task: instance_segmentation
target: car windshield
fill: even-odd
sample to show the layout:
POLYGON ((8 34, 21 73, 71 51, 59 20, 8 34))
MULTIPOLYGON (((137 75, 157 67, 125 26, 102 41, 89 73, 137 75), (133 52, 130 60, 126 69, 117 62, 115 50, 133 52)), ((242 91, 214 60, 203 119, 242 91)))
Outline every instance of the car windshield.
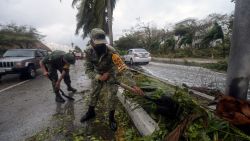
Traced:
POLYGON ((28 50, 9 50, 2 56, 5 57, 34 57, 34 51, 28 50))
POLYGON ((136 49, 133 51, 138 52, 148 52, 144 49, 136 49))

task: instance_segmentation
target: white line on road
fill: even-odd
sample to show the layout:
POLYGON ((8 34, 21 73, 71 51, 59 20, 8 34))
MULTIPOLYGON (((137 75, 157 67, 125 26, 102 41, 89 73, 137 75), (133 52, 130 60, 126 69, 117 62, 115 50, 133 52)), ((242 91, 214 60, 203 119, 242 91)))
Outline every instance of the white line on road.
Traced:
POLYGON ((14 85, 8 87, 1 90, 0 89, 0 93, 4 92, 5 91, 15 87, 23 84, 31 80, 25 80, 27 81, 23 81, 14 85))
MULTIPOLYGON (((14 85, 8 87, 1 90, 0 89, 0 93, 4 92, 5 91, 15 87, 23 84, 32 80, 25 80, 27 81, 23 81, 14 85)), ((40 77, 44 75, 39 75, 36 77, 40 77)))

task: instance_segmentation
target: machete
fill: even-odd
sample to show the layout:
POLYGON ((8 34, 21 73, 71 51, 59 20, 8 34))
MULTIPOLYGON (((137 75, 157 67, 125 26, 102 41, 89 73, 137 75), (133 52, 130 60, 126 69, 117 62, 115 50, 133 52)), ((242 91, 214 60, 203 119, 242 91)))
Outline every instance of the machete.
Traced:
MULTIPOLYGON (((61 89, 59 89, 59 93, 63 94, 61 95, 68 99, 74 101, 75 99, 65 94, 63 90, 61 89)), ((52 81, 53 81, 51 77, 48 75, 48 78, 52 81)))

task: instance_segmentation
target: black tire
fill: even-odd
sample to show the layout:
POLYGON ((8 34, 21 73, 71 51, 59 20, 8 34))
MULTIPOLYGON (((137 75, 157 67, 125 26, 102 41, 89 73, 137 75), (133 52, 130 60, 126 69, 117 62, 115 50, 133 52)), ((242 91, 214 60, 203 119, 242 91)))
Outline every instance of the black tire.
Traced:
POLYGON ((147 65, 150 63, 148 62, 143 63, 146 65, 147 65))
POLYGON ((36 70, 34 66, 29 66, 28 68, 25 76, 29 79, 34 79, 36 76, 36 70))

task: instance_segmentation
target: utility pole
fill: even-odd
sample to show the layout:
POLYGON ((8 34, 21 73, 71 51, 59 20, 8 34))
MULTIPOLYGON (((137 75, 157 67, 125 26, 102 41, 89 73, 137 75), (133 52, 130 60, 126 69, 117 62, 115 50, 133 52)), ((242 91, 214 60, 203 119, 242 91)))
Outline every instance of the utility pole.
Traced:
POLYGON ((107 4, 108 18, 108 25, 109 35, 110 45, 114 46, 113 45, 113 35, 112 26, 112 22, 113 16, 112 18, 113 13, 111 5, 111 0, 107 0, 108 4, 107 2, 108 6, 107 4))
POLYGON ((229 65, 227 75, 226 94, 240 99, 247 99, 247 95, 249 83, 250 75, 250 21, 250 0, 236 0, 235 13, 235 17, 233 25, 233 32, 231 50, 230 48, 229 65))

